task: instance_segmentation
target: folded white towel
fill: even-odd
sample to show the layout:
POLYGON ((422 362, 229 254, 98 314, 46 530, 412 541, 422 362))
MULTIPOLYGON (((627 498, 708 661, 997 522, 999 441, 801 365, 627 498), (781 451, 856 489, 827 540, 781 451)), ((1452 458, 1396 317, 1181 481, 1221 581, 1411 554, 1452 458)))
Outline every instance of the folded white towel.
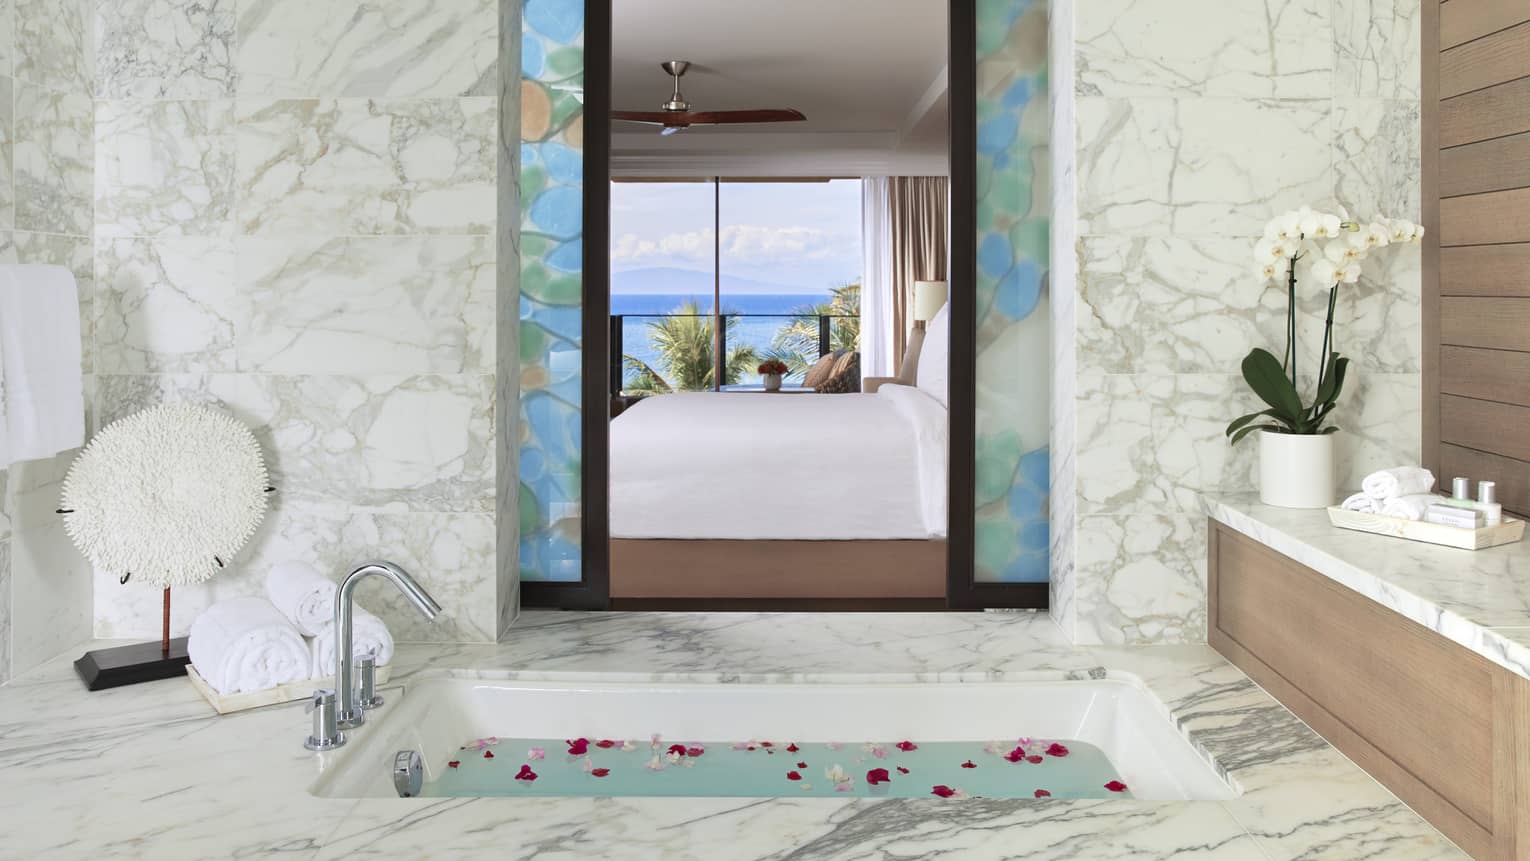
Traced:
POLYGON ((1380 512, 1383 516, 1403 518, 1416 521, 1423 519, 1425 511, 1430 505, 1439 501, 1442 497, 1431 493, 1421 493, 1390 498, 1383 501, 1380 512))
MULTIPOLYGON (((386 625, 381 619, 359 607, 355 607, 353 616, 352 657, 357 658, 371 654, 379 667, 389 664, 393 655, 394 643, 386 625)), ((333 676, 336 656, 336 630, 332 622, 323 627, 311 642, 312 662, 312 674, 314 678, 333 676)))
POLYGON ((272 567, 266 581, 266 593, 273 604, 306 637, 317 636, 324 627, 333 622, 337 585, 309 564, 302 562, 285 562, 272 567))
POLYGON ((1416 467, 1397 467, 1378 471, 1366 476, 1362 482, 1362 490, 1373 499, 1384 500, 1389 498, 1428 493, 1434 488, 1435 477, 1429 470, 1416 467))
POLYGON ((1347 510, 1373 514, 1380 513, 1381 506, 1379 501, 1372 498, 1362 491, 1351 495, 1343 500, 1340 507, 1347 510))
POLYGON ((260 597, 241 597, 218 602, 202 613, 193 623, 189 634, 188 651, 192 664, 212 688, 222 694, 262 690, 310 678, 311 657, 301 635, 270 601, 260 597))
POLYGON ((80 447, 84 442, 84 408, 79 299, 75 281, 70 271, 60 266, 0 264, 0 468, 22 461, 50 458, 59 453, 80 447))

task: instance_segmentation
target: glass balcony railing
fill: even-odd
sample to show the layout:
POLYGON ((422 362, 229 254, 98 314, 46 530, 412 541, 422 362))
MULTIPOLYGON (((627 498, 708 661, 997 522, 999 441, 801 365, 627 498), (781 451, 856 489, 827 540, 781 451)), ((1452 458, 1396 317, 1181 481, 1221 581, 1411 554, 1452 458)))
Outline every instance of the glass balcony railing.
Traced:
MULTIPOLYGON (((611 374, 613 394, 652 394, 668 392, 713 390, 715 372, 713 315, 704 313, 618 314, 610 316, 611 374)), ((756 367, 767 358, 778 358, 788 365, 787 383, 800 382, 809 367, 820 357, 841 348, 857 349, 859 316, 844 314, 775 314, 724 312, 720 353, 726 358, 723 385, 761 383, 756 367)))

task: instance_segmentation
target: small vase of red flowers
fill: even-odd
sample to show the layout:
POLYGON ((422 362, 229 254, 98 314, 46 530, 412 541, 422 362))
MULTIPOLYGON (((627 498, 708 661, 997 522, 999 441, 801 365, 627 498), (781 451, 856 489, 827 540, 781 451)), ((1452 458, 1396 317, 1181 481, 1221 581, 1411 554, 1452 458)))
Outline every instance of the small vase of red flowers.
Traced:
POLYGON ((782 360, 772 358, 767 360, 759 365, 757 371, 762 375, 764 388, 768 392, 775 392, 781 389, 783 375, 787 373, 788 367, 782 360))

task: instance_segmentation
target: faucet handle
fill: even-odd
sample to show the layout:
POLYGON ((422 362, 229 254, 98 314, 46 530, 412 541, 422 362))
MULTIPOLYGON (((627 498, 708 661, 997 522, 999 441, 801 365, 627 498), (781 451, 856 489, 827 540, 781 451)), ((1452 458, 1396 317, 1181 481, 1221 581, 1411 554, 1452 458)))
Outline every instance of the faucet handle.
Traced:
POLYGON ((376 660, 374 654, 368 653, 358 659, 358 674, 356 698, 357 705, 364 710, 372 710, 384 705, 384 699, 376 693, 376 660))
POLYGON ((305 740, 304 745, 308 750, 323 751, 338 748, 346 743, 345 734, 338 728, 338 696, 333 688, 315 690, 305 707, 305 712, 313 712, 313 733, 305 740))

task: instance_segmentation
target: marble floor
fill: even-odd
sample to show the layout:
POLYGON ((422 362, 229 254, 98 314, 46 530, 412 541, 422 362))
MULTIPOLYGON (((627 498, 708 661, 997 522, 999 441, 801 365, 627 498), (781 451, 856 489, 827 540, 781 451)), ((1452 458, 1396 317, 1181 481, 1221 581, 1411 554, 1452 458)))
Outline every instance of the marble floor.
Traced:
POLYGON ((306 794, 323 761, 299 747, 308 724, 298 703, 218 718, 182 679, 89 694, 71 674, 72 651, 0 689, 0 858, 287 858, 398 857, 532 859, 878 859, 1400 859, 1463 858, 1451 844, 1207 647, 1084 648, 1068 645, 1049 617, 1033 614, 770 614, 526 613, 505 642, 494 645, 403 645, 397 650, 392 683, 407 697, 410 680, 438 674, 508 676, 579 673, 602 677, 770 682, 823 676, 980 682, 989 679, 1086 677, 1107 671, 1137 675, 1158 696, 1177 725, 1243 792, 1227 802, 799 799, 325 799, 306 794))

